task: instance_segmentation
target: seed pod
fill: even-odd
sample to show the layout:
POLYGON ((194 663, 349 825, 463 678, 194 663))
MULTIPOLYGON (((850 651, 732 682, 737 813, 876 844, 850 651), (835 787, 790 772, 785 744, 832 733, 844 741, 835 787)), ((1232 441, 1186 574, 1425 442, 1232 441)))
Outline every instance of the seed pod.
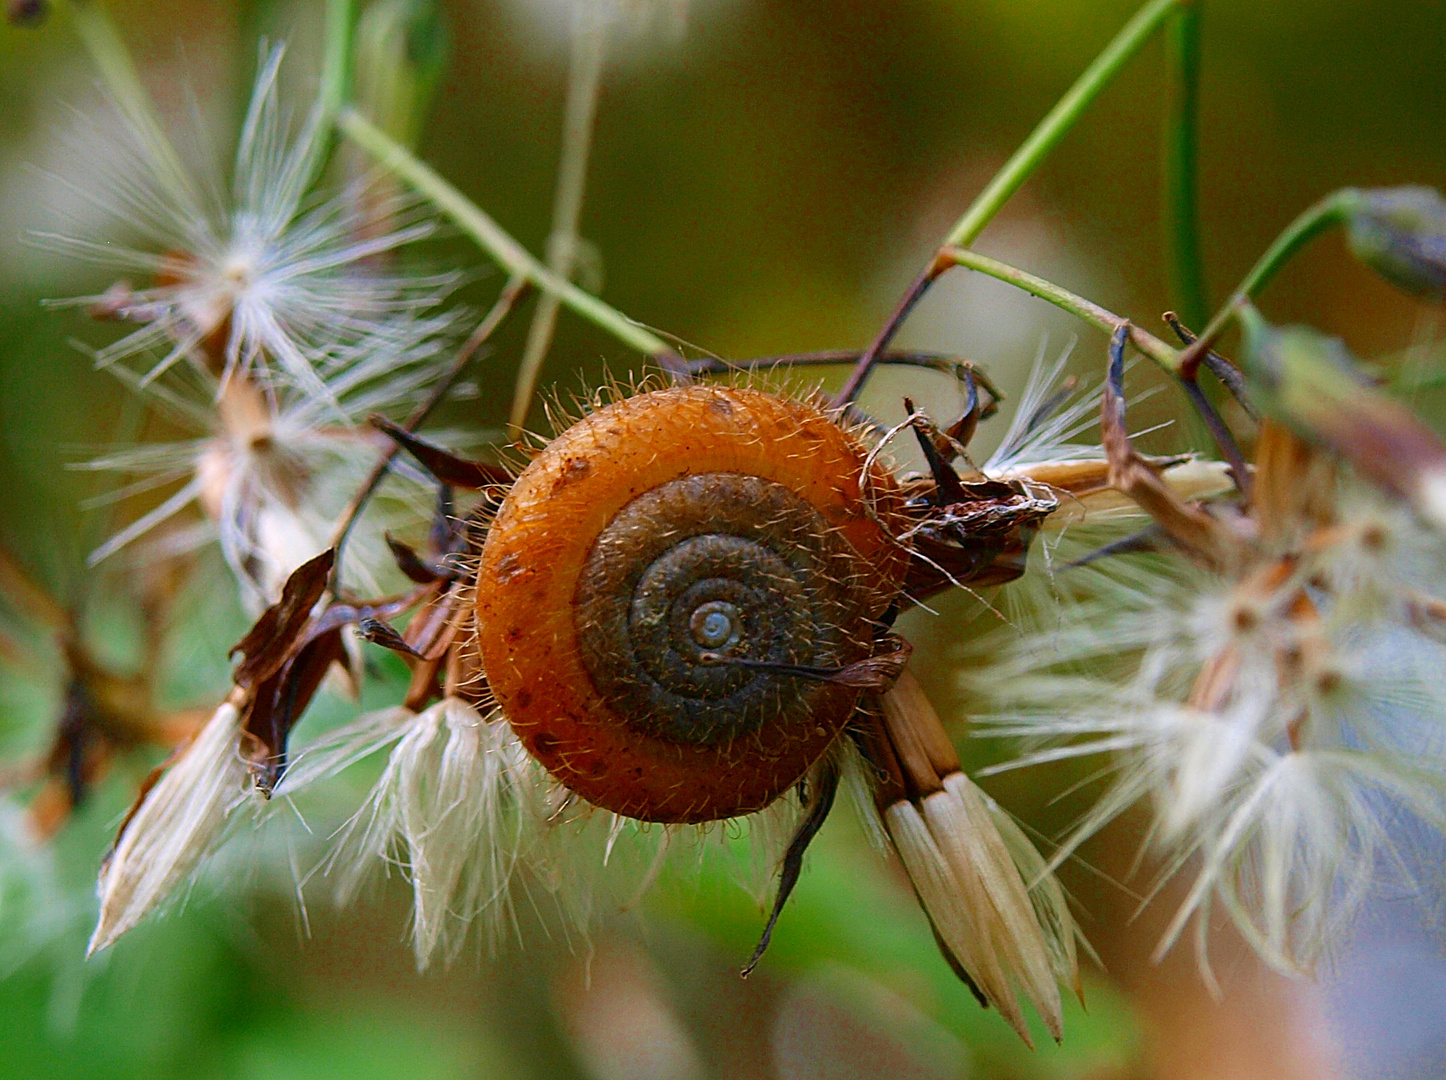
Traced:
POLYGON ((1439 528, 1446 528, 1446 446, 1407 406, 1371 386, 1343 342, 1306 326, 1277 327, 1267 323, 1253 307, 1241 313, 1245 332, 1243 356, 1253 396, 1267 413, 1310 441, 1339 453, 1365 478, 1412 504, 1421 516, 1439 528))

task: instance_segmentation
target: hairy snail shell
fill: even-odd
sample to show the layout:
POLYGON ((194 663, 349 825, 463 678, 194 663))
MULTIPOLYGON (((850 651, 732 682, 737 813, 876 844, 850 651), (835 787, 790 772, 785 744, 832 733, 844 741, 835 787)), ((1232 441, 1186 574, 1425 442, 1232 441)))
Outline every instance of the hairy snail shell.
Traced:
MULTIPOLYGON (((527 749, 562 783, 595 805, 643 820, 693 823, 760 810, 790 788, 838 735, 854 710, 858 690, 778 671, 778 665, 836 668, 870 656, 878 618, 898 594, 906 558, 865 506, 859 489, 868 452, 858 439, 812 405, 752 389, 691 385, 626 398, 583 419, 551 443, 517 478, 487 534, 478 577, 477 622, 482 663, 491 689, 527 749)), ((870 496, 887 504, 896 488, 891 473, 877 465, 869 477, 870 496)))

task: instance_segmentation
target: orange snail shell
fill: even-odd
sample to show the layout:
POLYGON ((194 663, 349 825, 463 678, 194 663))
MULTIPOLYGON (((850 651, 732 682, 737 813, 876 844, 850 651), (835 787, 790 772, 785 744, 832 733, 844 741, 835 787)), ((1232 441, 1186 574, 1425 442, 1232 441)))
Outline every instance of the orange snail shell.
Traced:
MULTIPOLYGON (((854 710, 859 690, 798 677, 708 661, 703 652, 780 663, 841 667, 871 654, 876 620, 899 593, 907 556, 866 512, 859 488, 868 451, 857 438, 812 405, 752 389, 689 386, 636 395, 591 414, 558 437, 519 475, 489 530, 478 571, 477 622, 483 668, 499 704, 530 753, 559 781, 593 804, 641 820, 697 823, 757 811, 787 791, 840 733, 854 710)), ((886 519, 895 512, 898 488, 890 471, 871 466, 870 492, 886 519)))

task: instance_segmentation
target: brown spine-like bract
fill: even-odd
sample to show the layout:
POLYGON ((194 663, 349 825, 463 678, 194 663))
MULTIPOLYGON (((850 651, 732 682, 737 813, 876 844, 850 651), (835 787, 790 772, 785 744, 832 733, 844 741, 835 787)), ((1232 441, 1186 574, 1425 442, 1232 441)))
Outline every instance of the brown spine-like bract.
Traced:
POLYGON ((590 415, 557 437, 518 477, 489 531, 478 576, 478 635, 487 682, 525 746, 561 783, 595 805, 644 821, 704 822, 760 810, 789 789, 839 734, 854 711, 859 690, 799 674, 840 668, 871 655, 880 617, 899 593, 906 557, 879 524, 898 503, 894 476, 879 464, 867 483, 876 514, 867 513, 859 490, 868 448, 814 405, 752 389, 690 386, 636 395, 590 415))

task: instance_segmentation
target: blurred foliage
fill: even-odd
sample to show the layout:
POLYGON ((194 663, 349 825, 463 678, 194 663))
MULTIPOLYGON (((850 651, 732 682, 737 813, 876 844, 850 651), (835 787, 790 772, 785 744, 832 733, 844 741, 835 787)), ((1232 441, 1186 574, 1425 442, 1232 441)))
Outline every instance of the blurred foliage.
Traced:
MULTIPOLYGON (((981 1011, 944 965, 902 878, 869 849, 844 812, 825 831, 761 970, 745 984, 734 977, 763 923, 759 906, 719 871, 673 875, 639 913, 614 916, 591 944, 548 939, 545 925, 528 925, 527 946, 426 978, 411 971, 398 883, 365 910, 298 909, 264 881, 290 877, 282 847, 261 848, 277 874, 212 889, 97 962, 80 961, 89 907, 56 914, 51 938, 13 941, 24 906, 0 907, 0 1077, 269 1078, 767 1076, 794 1060, 789 1076, 1126 1077, 1140 1068, 1137 1027, 1123 996, 1100 977, 1087 986, 1088 1012, 1070 1010, 1065 1046, 1025 1052, 998 1017, 981 1011), (620 987, 656 1005, 654 1046, 682 1039, 670 1072, 619 1071, 591 1034, 585 1004, 620 987)), ((608 302, 649 324, 727 357, 863 344, 951 219, 1132 10, 1133 0, 931 2, 694 0, 682 40, 639 32, 620 46, 607 72, 582 233, 602 253, 608 302)), ((1217 300, 1297 210, 1339 185, 1446 184, 1446 80, 1439 62, 1446 7, 1432 0, 1206 0, 1201 191, 1208 271, 1217 300)), ((110 282, 28 244, 26 230, 64 229, 77 207, 51 173, 79 167, 68 110, 95 106, 94 80, 59 18, 37 31, 0 30, 0 537, 64 603, 82 607, 91 638, 121 660, 135 655, 133 601, 83 562, 113 511, 78 509, 95 487, 67 466, 116 441, 164 435, 161 422, 133 414, 119 385, 95 371, 70 340, 105 341, 106 329, 38 301, 101 290, 110 282)), ((1157 198, 1160 48, 1155 44, 1101 102, 979 244, 1144 321, 1166 307, 1157 198)), ((420 152, 536 252, 548 230, 566 51, 562 0, 458 0, 445 6, 452 52, 420 152)), ((112 6, 167 112, 204 118, 196 153, 228 143, 260 35, 292 40, 292 58, 315 59, 320 5, 190 0, 117 0, 112 6)), ((1276 322, 1311 321, 1368 357, 1431 337, 1424 311, 1345 257, 1332 237, 1287 270, 1264 303, 1276 322)), ((1075 328, 991 283, 959 279, 925 302, 912 341, 963 351, 1017 388, 1044 332, 1075 328)), ((244 627, 234 604, 186 597, 168 653, 166 700, 192 704, 225 687, 224 651, 244 627)), ((35 629, 18 626, 35 657, 0 667, 0 744, 9 756, 36 746, 58 705, 60 675, 35 629)), ((54 855, 66 897, 81 897, 137 774, 111 780, 63 835, 54 855)), ((566 317, 543 378, 566 393, 636 364, 597 332, 566 317)), ((968 605, 946 601, 941 620, 916 619, 920 667, 938 701, 954 696, 949 642, 968 605)), ((1003 802, 1048 833, 1069 810, 1041 807, 1052 785, 1031 774, 991 785, 1003 802)), ((464 298, 481 304, 499 277, 455 236, 429 252, 436 263, 477 269, 464 298)), ((451 404, 437 422, 497 426, 506 418, 506 391, 451 404)), ((522 331, 514 325, 475 374, 480 385, 510 388, 522 331)), ((870 405, 888 414, 900 383, 881 379, 870 405)), ((1085 335, 1078 361, 1094 366, 1104 342, 1085 335)))

